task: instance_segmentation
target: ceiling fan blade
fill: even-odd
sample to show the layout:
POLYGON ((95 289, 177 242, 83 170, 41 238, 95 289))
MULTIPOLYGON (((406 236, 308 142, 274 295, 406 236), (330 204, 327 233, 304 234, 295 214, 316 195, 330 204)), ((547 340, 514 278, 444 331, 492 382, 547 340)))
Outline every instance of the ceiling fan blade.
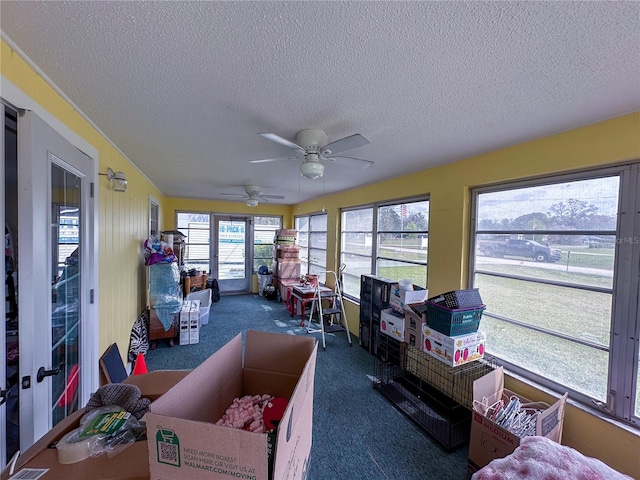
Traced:
POLYGON ((245 194, 237 193, 230 193, 220 192, 220 195, 235 196, 245 196, 245 194))
POLYGON ((278 143, 294 150, 300 150, 304 152, 304 149, 298 145, 275 134, 269 133, 259 133, 259 135, 274 142, 278 143))
POLYGON ((356 148, 362 146, 369 144, 369 140, 365 137, 359 134, 353 134, 355 135, 348 136, 330 143, 323 147, 322 147, 321 151, 329 150, 333 154, 356 148))
POLYGON ((287 160, 299 160, 295 157, 283 157, 279 158, 264 159, 254 160, 250 160, 249 163, 262 163, 278 161, 287 160))
POLYGON ((351 157, 339 156, 328 158, 326 160, 330 161, 342 166, 363 169, 367 169, 375 163, 372 161, 351 157))
POLYGON ((281 195, 271 195, 265 194, 267 195, 261 195, 262 198, 269 199, 284 199, 285 197, 281 195))

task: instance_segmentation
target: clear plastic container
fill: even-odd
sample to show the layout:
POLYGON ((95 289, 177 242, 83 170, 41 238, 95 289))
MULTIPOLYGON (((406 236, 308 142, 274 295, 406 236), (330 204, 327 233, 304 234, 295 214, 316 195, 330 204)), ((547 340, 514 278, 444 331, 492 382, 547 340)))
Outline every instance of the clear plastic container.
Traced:
POLYGON ((184 300, 199 301, 200 303, 200 324, 204 325, 208 324, 210 307, 212 298, 212 289, 205 289, 187 294, 184 300))

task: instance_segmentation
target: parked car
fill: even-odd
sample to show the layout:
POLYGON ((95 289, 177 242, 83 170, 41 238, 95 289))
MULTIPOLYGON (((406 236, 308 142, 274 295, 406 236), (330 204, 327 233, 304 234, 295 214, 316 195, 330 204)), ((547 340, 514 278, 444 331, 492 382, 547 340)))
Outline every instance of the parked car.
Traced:
POLYGON ((507 256, 522 257, 534 260, 540 262, 559 262, 562 256, 560 249, 552 249, 535 241, 523 239, 509 239, 503 242, 483 242, 479 244, 478 248, 484 255, 494 257, 503 257, 507 256))

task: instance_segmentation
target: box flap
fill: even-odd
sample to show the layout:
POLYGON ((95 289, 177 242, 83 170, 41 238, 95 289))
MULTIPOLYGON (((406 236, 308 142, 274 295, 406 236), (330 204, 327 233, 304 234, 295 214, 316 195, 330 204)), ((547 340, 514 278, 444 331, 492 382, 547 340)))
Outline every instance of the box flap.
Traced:
POLYGON ((302 480, 307 478, 309 457, 311 452, 312 436, 313 410, 314 383, 318 344, 314 340, 314 347, 303 369, 296 387, 291 397, 278 430, 276 442, 276 458, 272 479, 283 479, 302 480))
POLYGON ((314 348, 315 339, 311 337, 247 330, 246 335, 246 343, 244 361, 244 368, 267 371, 275 371, 279 373, 290 374, 298 376, 302 371, 314 348))
POLYGON ((502 398, 504 387, 504 368, 501 366, 499 367, 473 382, 473 409, 484 415, 485 412, 481 405, 491 405, 502 398))
POLYGON ((561 443, 564 412, 568 393, 565 393, 559 400, 538 415, 536 422, 536 435, 548 438, 558 443, 561 443))
POLYGON ((232 402, 235 397, 241 396, 242 390, 242 337, 239 333, 235 338, 230 341, 212 355, 158 399, 151 404, 150 412, 180 418, 212 422, 217 421, 232 402))

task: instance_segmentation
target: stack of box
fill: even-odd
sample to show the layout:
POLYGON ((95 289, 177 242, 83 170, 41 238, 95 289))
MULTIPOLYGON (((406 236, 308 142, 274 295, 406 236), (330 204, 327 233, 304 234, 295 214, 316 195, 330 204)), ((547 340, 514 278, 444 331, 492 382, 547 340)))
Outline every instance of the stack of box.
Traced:
POLYGON ((485 306, 480 297, 478 289, 467 289, 448 292, 430 299, 426 302, 427 324, 423 325, 423 339, 422 347, 423 351, 452 366, 457 366, 479 359, 484 356, 486 335, 478 329, 485 306))
POLYGON ((294 284, 299 284, 301 272, 299 256, 300 246, 295 244, 297 231, 292 229, 280 229, 275 232, 273 255, 273 272, 272 283, 280 291, 280 296, 284 301, 287 297, 287 288, 294 284))
POLYGON ((195 344, 199 343, 200 317, 200 302, 197 300, 185 300, 182 305, 179 317, 179 344, 184 345, 195 344))
MULTIPOLYGON (((494 369, 487 361, 479 361, 484 355, 485 334, 478 331, 479 322, 485 306, 481 304, 477 290, 466 293, 452 292, 427 300, 427 290, 417 288, 407 281, 394 284, 390 297, 389 308, 381 311, 380 331, 374 363, 374 386, 378 391, 448 450, 459 447, 468 441, 471 422, 473 394, 473 382, 494 369)), ((361 298, 361 312, 366 299, 361 298)))
MULTIPOLYGON (((414 331, 418 326, 415 318, 410 315, 408 311, 412 305, 423 303, 427 298, 427 290, 419 286, 411 285, 410 288, 402 286, 398 283, 394 283, 390 288, 389 297, 389 308, 381 311, 380 332, 387 334, 399 341, 409 343, 415 345, 417 338, 415 334, 410 339, 413 343, 406 341, 408 324, 411 324, 414 331)), ((421 327, 418 331, 420 336, 422 335, 421 327)), ((422 340, 418 340, 419 344, 422 340)))

